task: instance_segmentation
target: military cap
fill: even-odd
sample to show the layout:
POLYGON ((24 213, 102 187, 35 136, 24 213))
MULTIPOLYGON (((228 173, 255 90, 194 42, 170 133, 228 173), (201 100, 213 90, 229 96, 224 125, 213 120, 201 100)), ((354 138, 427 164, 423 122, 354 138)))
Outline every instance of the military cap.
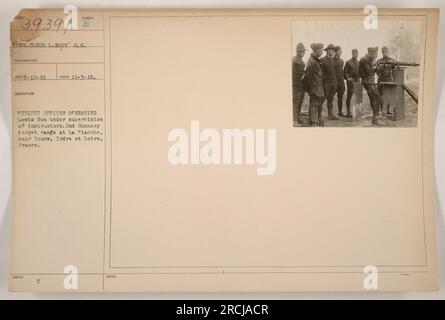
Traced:
POLYGON ((303 43, 299 42, 296 47, 296 50, 299 51, 306 51, 306 50, 303 43))
POLYGON ((313 43, 312 42, 311 47, 312 50, 323 49, 323 44, 321 43, 313 43))
POLYGON ((327 47, 324 49, 325 51, 330 50, 335 50, 336 47, 332 44, 329 44, 328 47, 327 47))
POLYGON ((368 47, 368 53, 376 53, 378 51, 378 47, 368 47))
POLYGON ((335 51, 336 51, 343 49, 339 46, 335 46, 335 51))
POLYGON ((387 51, 389 51, 388 47, 386 46, 384 46, 381 48, 382 52, 387 51))

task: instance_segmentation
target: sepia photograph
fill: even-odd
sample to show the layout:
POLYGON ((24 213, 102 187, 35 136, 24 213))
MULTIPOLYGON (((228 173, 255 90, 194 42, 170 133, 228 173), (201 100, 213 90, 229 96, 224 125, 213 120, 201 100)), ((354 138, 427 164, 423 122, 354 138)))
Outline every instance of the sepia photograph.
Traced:
POLYGON ((404 20, 380 19, 376 28, 366 28, 362 20, 318 20, 292 21, 292 63, 293 127, 417 127, 419 100, 419 87, 422 78, 421 69, 423 45, 423 20, 404 20))

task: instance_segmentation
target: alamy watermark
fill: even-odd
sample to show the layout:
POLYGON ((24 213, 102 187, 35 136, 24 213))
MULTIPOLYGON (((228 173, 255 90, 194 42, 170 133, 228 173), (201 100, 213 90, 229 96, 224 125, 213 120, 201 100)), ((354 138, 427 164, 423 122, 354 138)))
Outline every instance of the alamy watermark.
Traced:
POLYGON ((173 165, 240 165, 244 164, 249 165, 257 165, 257 175, 273 175, 276 170, 276 140, 277 136, 276 129, 253 129, 249 128, 245 129, 222 129, 221 132, 213 128, 207 128, 200 131, 200 125, 198 120, 192 120, 190 127, 190 134, 186 129, 180 128, 173 128, 168 134, 168 141, 173 142, 168 151, 168 161, 173 165))
POLYGON ((64 273, 65 275, 63 283, 65 290, 77 290, 78 288, 78 270, 76 266, 72 265, 66 265, 64 268, 64 273))
POLYGON ((363 273, 365 276, 363 280, 363 287, 367 290, 378 290, 378 268, 374 265, 368 265, 363 268, 363 273))

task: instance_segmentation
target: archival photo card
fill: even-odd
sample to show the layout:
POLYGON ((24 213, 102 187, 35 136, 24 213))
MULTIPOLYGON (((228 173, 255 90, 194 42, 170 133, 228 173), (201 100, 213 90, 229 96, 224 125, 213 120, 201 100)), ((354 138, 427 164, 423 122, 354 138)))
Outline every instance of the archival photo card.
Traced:
POLYGON ((435 227, 434 137, 436 64, 439 11, 435 9, 378 9, 378 24, 360 9, 248 9, 212 10, 78 9, 76 29, 65 28, 61 22, 68 15, 61 9, 23 9, 11 23, 11 98, 13 165, 11 260, 9 283, 10 291, 55 292, 276 292, 307 291, 382 291, 437 290, 438 281, 435 227))

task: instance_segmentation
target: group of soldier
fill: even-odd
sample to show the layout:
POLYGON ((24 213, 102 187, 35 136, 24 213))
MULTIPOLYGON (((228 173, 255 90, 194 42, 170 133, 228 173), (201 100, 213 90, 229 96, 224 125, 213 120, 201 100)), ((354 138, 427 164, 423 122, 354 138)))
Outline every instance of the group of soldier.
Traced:
MULTIPOLYGON (((383 108, 382 103, 382 87, 375 82, 375 75, 377 71, 378 82, 392 81, 391 71, 380 71, 375 67, 378 63, 395 61, 389 55, 388 47, 382 47, 382 58, 377 61, 378 47, 369 47, 367 54, 358 60, 358 49, 352 49, 352 57, 345 64, 341 57, 342 53, 342 47, 329 44, 325 49, 322 43, 311 43, 312 52, 306 64, 302 61, 306 50, 302 43, 298 43, 296 49, 296 55, 292 60, 293 103, 294 125, 297 126, 302 123, 301 109, 306 91, 309 95, 309 126, 323 126, 322 110, 324 102, 327 101, 328 120, 337 120, 341 117, 352 118, 351 107, 351 101, 354 91, 354 83, 361 83, 367 92, 373 114, 372 124, 378 124, 379 111, 383 108), (343 113, 343 97, 346 89, 346 113, 343 113), (337 94, 337 114, 334 113, 333 100, 337 94), (323 51, 327 52, 322 58, 323 51)), ((388 104, 386 113, 391 113, 388 104)))

